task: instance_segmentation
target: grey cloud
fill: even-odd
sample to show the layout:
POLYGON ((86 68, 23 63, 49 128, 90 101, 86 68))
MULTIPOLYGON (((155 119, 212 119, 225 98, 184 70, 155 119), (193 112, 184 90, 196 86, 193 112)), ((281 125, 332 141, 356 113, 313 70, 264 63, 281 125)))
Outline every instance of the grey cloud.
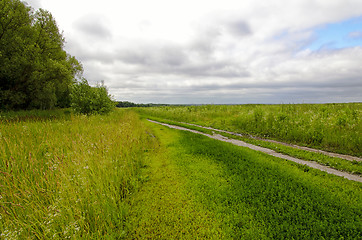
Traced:
MULTIPOLYGON (((197 27, 194 37, 181 44, 164 40, 147 42, 142 39, 125 40, 119 38, 118 45, 108 51, 104 46, 104 42, 100 41, 99 45, 88 45, 83 43, 75 37, 68 46, 73 54, 86 64, 85 71, 86 75, 92 82, 104 79, 112 94, 119 100, 127 100, 136 102, 181 103, 281 103, 326 102, 349 101, 362 101, 360 94, 362 90, 361 80, 362 72, 360 67, 357 63, 362 59, 362 49, 358 48, 345 51, 325 48, 314 52, 300 50, 313 40, 308 30, 291 31, 287 28, 283 33, 272 39, 259 40, 248 22, 236 18, 225 21, 211 22, 207 26, 197 27)), ((84 26, 90 22, 84 18, 78 24, 77 29, 88 35, 101 36, 107 36, 107 26, 100 20, 98 26, 84 26)))
MULTIPOLYGON (((113 64, 122 63, 127 69, 120 67, 116 72, 132 74, 138 72, 144 74, 154 74, 178 75, 186 77, 211 77, 234 78, 244 78, 250 76, 249 71, 241 64, 231 60, 225 59, 217 59, 213 56, 218 49, 218 41, 222 34, 222 26, 218 24, 211 24, 211 26, 204 26, 198 28, 195 36, 189 42, 182 45, 168 42, 150 42, 146 43, 141 40, 132 41, 127 43, 121 42, 119 47, 110 53, 101 46, 96 47, 79 42, 76 38, 66 47, 83 62, 99 62, 105 64, 113 64)), ((82 19, 77 25, 78 29, 96 35, 107 35, 106 29, 102 27, 102 21, 97 20, 98 24, 92 25, 91 22, 97 18, 88 17, 82 19)), ((232 25, 236 28, 241 28, 247 29, 246 23, 235 21, 232 25)))
POLYGON ((232 89, 228 90, 218 89, 193 88, 191 91, 187 88, 169 89, 145 89, 139 97, 140 102, 146 102, 142 99, 153 99, 152 102, 169 103, 221 103, 233 104, 256 103, 313 103, 332 102, 361 101, 359 96, 362 89, 361 87, 357 89, 350 89, 347 91, 341 91, 337 88, 330 89, 330 88, 319 89, 311 88, 302 88, 298 87, 275 89, 259 87, 258 88, 244 89, 232 89))
POLYGON ((221 31, 219 27, 213 26, 214 27, 201 29, 195 37, 190 42, 183 45, 179 45, 170 43, 159 43, 147 44, 137 43, 132 46, 118 50, 116 58, 123 63, 136 66, 138 70, 144 73, 155 73, 172 74, 197 77, 219 77, 232 78, 249 76, 249 72, 240 64, 227 59, 217 59, 213 56, 217 50, 218 39, 221 35, 221 31))
POLYGON ((177 46, 165 46, 160 49, 160 61, 163 65, 167 65, 172 67, 175 66, 181 66, 185 64, 188 59, 188 57, 182 48, 183 47, 177 46))
POLYGON ((295 88, 296 89, 315 89, 319 91, 325 89, 350 89, 362 87, 360 83, 361 79, 359 78, 352 78, 348 79, 342 78, 328 81, 321 81, 299 80, 297 79, 286 82, 264 81, 259 82, 247 83, 242 83, 231 84, 224 86, 215 86, 221 88, 222 87, 230 89, 258 88, 277 89, 295 88))
POLYGON ((327 88, 323 89, 307 88, 300 88, 296 87, 292 88, 273 89, 260 87, 245 90, 243 89, 232 89, 228 90, 195 88, 191 90, 187 88, 170 89, 164 88, 151 89, 149 88, 139 89, 137 96, 134 96, 134 91, 131 89, 115 89, 115 95, 119 97, 119 99, 126 99, 139 102, 169 103, 198 104, 212 103, 225 104, 265 103, 269 104, 286 103, 314 103, 333 102, 360 101, 359 94, 362 88, 349 91, 339 91, 339 89, 331 89, 327 88))
MULTIPOLYGON (((193 80, 189 81, 185 80, 181 75, 177 75, 179 80, 171 81, 161 73, 158 73, 165 78, 156 82, 144 81, 141 79, 134 79, 137 81, 126 81, 115 84, 116 88, 134 90, 140 94, 137 99, 141 102, 145 102, 153 97, 153 102, 170 103, 304 103, 356 101, 361 101, 360 92, 362 92, 361 78, 359 73, 351 74, 336 74, 336 72, 329 72, 330 76, 326 75, 326 69, 321 72, 307 76, 299 72, 299 77, 296 70, 293 78, 283 81, 271 80, 273 79, 264 80, 250 81, 252 75, 246 80, 231 79, 222 77, 214 80, 208 80, 204 78, 197 79, 196 75, 190 75, 193 80)), ((122 99, 127 96, 129 90, 125 90, 122 94, 118 96, 122 99)), ((153 78, 157 78, 156 74, 153 78)))
MULTIPOLYGON (((265 66, 260 66, 250 69, 250 65, 244 66, 232 60, 219 60, 204 58, 193 59, 189 45, 179 46, 174 44, 146 45, 139 44, 127 49, 120 50, 113 54, 103 55, 114 64, 112 72, 119 74, 107 77, 112 80, 110 86, 111 93, 119 100, 127 99, 131 101, 146 102, 175 103, 278 103, 325 102, 350 101, 361 101, 360 92, 362 92, 361 77, 362 73, 358 65, 349 64, 358 60, 361 49, 336 50, 320 51, 286 60, 286 62, 270 61, 267 66, 271 70, 266 72, 266 78, 257 74, 265 66), (117 67, 117 61, 124 66, 131 66, 131 68, 117 67), (347 65, 347 69, 343 70, 347 65)), ((279 56, 266 56, 275 60, 279 56)), ((96 59, 95 54, 86 56, 96 59)), ((108 76, 96 76, 104 79, 108 76)))
POLYGON ((252 31, 249 25, 246 21, 242 20, 238 20, 240 21, 235 21, 228 24, 228 28, 231 33, 237 36, 247 36, 252 34, 252 31))
POLYGON ((154 91, 170 90, 174 91, 197 92, 220 91, 236 91, 258 89, 268 89, 272 91, 291 89, 307 90, 314 89, 314 91, 320 91, 322 92, 326 90, 341 91, 362 88, 359 83, 360 79, 356 77, 356 78, 332 80, 323 82, 298 80, 285 82, 270 81, 248 82, 241 80, 233 80, 231 81, 227 79, 209 80, 204 79, 199 81, 196 80, 188 81, 181 78, 171 81, 171 79, 165 80, 159 79, 161 80, 155 82, 149 81, 145 81, 136 77, 127 78, 111 85, 115 88, 127 88, 148 89, 154 91))
MULTIPOLYGON (((109 79, 109 78, 106 73, 101 72, 96 70, 96 68, 91 66, 89 68, 88 66, 86 73, 85 71, 84 77, 88 80, 90 84, 94 84, 99 83, 102 81, 107 81, 105 80, 109 79)), ((108 84, 108 81, 105 83, 108 84)))
POLYGON ((150 60, 148 55, 144 53, 145 52, 141 50, 137 48, 131 51, 128 49, 120 50, 118 55, 117 58, 119 60, 127 64, 133 64, 135 65, 146 64, 151 61, 150 60))
POLYGON ((140 44, 128 49, 124 49, 117 51, 117 59, 127 64, 136 65, 140 66, 146 70, 162 71, 171 67, 176 68, 182 65, 187 61, 187 57, 182 48, 178 46, 174 45, 146 45, 140 44))
POLYGON ((272 91, 278 90, 289 89, 297 89, 302 90, 313 89, 318 92, 322 92, 326 90, 335 91, 359 89, 362 89, 360 82, 360 78, 353 78, 349 79, 341 79, 329 81, 320 82, 316 81, 304 81, 300 80, 284 82, 267 81, 253 82, 249 82, 240 81, 232 83, 225 81, 225 83, 221 80, 217 83, 199 83, 195 82, 194 84, 184 86, 180 85, 174 86, 174 88, 181 89, 185 89, 188 91, 204 91, 221 90, 236 91, 246 89, 268 89, 272 91))
POLYGON ((71 38, 71 41, 67 42, 65 47, 66 47, 67 52, 68 51, 73 55, 77 57, 81 62, 96 62, 112 64, 115 60, 115 54, 114 52, 110 52, 106 50, 103 48, 94 47, 89 47, 89 45, 83 43, 77 38, 71 38))
POLYGON ((211 55, 213 52, 215 48, 219 38, 222 34, 221 26, 219 26, 217 22, 215 25, 197 29, 197 34, 191 41, 189 45, 189 50, 194 53, 201 54, 201 56, 207 57, 211 55))
POLYGON ((234 78, 242 78, 250 76, 250 73, 244 68, 232 62, 224 61, 217 61, 213 62, 198 64, 191 64, 181 69, 179 69, 180 73, 182 73, 188 76, 203 77, 211 77, 234 78))
POLYGON ((94 15, 87 15, 78 20, 74 25, 76 29, 77 30, 88 36, 95 38, 102 39, 107 39, 112 37, 112 34, 110 30, 106 25, 104 19, 98 16, 94 15))
POLYGON ((232 78, 250 76, 246 69, 236 65, 235 63, 228 61, 220 61, 205 59, 197 59, 196 61, 192 59, 192 55, 187 55, 187 50, 178 49, 171 47, 166 48, 161 48, 154 52, 154 48, 150 49, 143 49, 143 51, 131 51, 121 52, 117 59, 125 63, 138 66, 138 70, 144 73, 155 73, 172 74, 197 77, 203 76, 232 78))

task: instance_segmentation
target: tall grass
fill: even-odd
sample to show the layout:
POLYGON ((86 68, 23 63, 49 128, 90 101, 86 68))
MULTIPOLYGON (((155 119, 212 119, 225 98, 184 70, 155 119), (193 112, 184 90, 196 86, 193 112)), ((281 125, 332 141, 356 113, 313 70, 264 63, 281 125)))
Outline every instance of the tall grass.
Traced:
POLYGON ((125 234, 125 216, 128 208, 124 200, 139 184, 138 175, 147 151, 155 146, 154 138, 147 134, 147 129, 134 113, 121 111, 117 111, 108 116, 71 116, 70 120, 62 119, 56 119, 44 121, 13 121, 0 123, 0 238, 11 239, 23 239, 29 237, 44 239, 94 238, 103 237, 117 238, 125 234))
POLYGON ((68 109, 57 109, 53 110, 30 110, 10 111, 0 112, 0 123, 16 122, 33 121, 53 120, 58 119, 58 120, 62 119, 64 120, 65 119, 69 120, 72 116, 73 115, 72 110, 68 109))
POLYGON ((358 156, 362 156, 362 140, 361 136, 362 130, 362 103, 351 103, 347 104, 294 104, 272 105, 235 105, 231 106, 219 105, 192 106, 184 107, 163 107, 145 108, 138 110, 143 114, 172 120, 189 122, 242 133, 248 133, 262 137, 271 138, 298 144, 314 147, 346 154, 350 154, 358 156))

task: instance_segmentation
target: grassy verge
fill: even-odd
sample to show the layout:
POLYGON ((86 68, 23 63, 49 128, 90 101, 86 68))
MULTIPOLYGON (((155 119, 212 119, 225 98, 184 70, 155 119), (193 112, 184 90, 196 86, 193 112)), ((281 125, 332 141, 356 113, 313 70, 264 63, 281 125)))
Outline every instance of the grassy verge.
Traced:
POLYGON ((129 230, 128 239, 224 239, 224 229, 221 228, 221 219, 219 219, 211 212, 205 209, 200 203, 196 201, 194 195, 187 190, 186 185, 186 179, 181 175, 175 160, 183 157, 181 156, 176 156, 174 149, 179 137, 178 133, 174 131, 170 131, 164 127, 150 124, 160 144, 158 148, 150 154, 146 162, 148 167, 143 169, 143 175, 146 180, 141 189, 129 198, 131 212, 127 219, 129 230))
MULTIPOLYGON (((347 160, 334 157, 327 156, 323 154, 319 153, 311 152, 287 146, 280 144, 268 142, 247 137, 242 137, 229 134, 228 133, 218 132, 218 134, 222 135, 229 138, 241 140, 248 143, 271 149, 277 152, 301 159, 309 161, 314 161, 319 163, 333 168, 342 171, 358 175, 362 175, 362 162, 352 161, 347 160)), ((161 122, 179 126, 198 131, 212 135, 215 131, 174 121, 168 120, 163 119, 155 117, 148 117, 150 119, 161 122)))
POLYGON ((0 231, 2 239, 25 239, 31 236, 38 239, 97 238, 117 238, 125 234, 125 219, 128 207, 124 200, 131 193, 138 188, 140 181, 139 173, 148 149, 154 148, 155 140, 147 133, 147 129, 134 113, 122 111, 116 111, 108 116, 73 116, 70 120, 62 119, 49 119, 45 121, 15 121, 0 125, 0 231))

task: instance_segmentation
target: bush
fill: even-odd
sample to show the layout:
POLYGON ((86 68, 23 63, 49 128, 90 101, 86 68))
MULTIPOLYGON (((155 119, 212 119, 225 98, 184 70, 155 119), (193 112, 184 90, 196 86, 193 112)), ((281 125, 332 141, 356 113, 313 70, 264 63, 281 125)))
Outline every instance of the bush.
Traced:
POLYGON ((82 79, 81 81, 73 85, 71 93, 71 106, 76 113, 87 114, 87 115, 96 114, 106 114, 113 110, 115 106, 115 104, 112 99, 111 95, 109 95, 106 87, 103 82, 101 84, 97 84, 95 87, 91 87, 86 79, 82 79))

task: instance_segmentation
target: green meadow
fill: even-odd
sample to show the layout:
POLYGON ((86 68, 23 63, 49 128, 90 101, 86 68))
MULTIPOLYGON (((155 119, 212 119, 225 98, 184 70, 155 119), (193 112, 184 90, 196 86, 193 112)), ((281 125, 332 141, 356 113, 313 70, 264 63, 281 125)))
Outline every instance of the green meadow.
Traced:
MULTIPOLYGON (((296 109, 311 108, 306 115, 320 114, 317 108, 324 107, 311 105, 281 106, 248 105, 239 106, 160 107, 137 110, 141 114, 131 110, 116 110, 108 115, 98 116, 75 115, 69 110, 0 113, 0 239, 360 239, 362 230, 362 184, 348 180, 245 148, 232 145, 192 133, 167 128, 147 121, 145 117, 156 117, 200 124, 262 136, 273 136, 262 131, 265 127, 257 127, 255 121, 264 123, 273 118, 274 129, 281 129, 282 113, 286 116, 284 123, 297 121, 296 109), (254 121, 250 123, 242 122, 242 116, 254 121), (256 117, 258 111, 263 113, 260 118, 256 117), (251 112, 245 116, 240 111, 251 112)), ((342 105, 325 105, 328 122, 315 118, 303 123, 308 117, 299 120, 304 129, 319 126, 323 133, 322 141, 299 140, 302 144, 324 147, 325 141, 333 137, 354 136, 355 140, 334 145, 330 142, 328 146, 341 152, 360 155, 360 124, 361 104, 342 105)), ((272 137, 284 140, 282 132, 272 137)))

